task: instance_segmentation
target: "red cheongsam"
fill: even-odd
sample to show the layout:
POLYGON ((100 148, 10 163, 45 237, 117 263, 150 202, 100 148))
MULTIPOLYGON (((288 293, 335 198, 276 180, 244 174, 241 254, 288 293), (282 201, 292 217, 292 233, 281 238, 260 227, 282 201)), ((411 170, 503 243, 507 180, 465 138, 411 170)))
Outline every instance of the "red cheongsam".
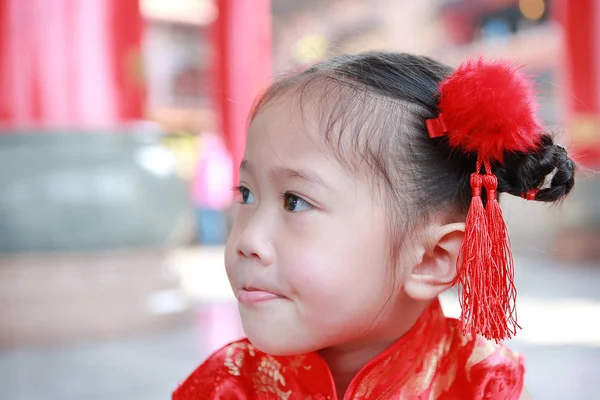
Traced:
MULTIPOLYGON (((436 399, 445 400, 518 400, 523 388, 524 369, 522 356, 509 350, 501 344, 490 342, 481 337, 465 337, 457 329, 456 320, 444 317, 439 301, 435 301, 423 314, 415 325, 409 332, 363 367, 355 377, 347 389, 344 400, 436 399)), ((226 400, 256 399, 313 400, 338 400, 331 374, 325 361, 316 353, 282 357, 268 355, 258 350, 246 339, 227 345, 212 355, 187 378, 173 394, 173 400, 221 399, 226 400)))

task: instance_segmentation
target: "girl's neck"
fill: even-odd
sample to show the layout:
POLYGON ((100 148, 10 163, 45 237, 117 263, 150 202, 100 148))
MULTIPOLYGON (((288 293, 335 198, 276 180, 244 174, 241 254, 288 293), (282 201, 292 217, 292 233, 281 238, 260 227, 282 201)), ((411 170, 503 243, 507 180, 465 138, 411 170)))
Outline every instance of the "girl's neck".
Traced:
POLYGON ((339 400, 342 400, 347 389, 354 378, 364 366, 406 334, 415 324, 426 307, 422 307, 414 308, 408 313, 409 315, 404 314, 402 318, 395 319, 390 319, 389 323, 377 330, 377 335, 373 332, 367 337, 353 342, 323 349, 318 352, 326 362, 332 374, 339 400))
POLYGON ((358 345, 349 345, 339 346, 323 349, 319 353, 327 363, 333 377, 336 388, 338 399, 342 400, 344 395, 352 380, 365 365, 383 351, 393 344, 395 339, 385 341, 365 343, 358 345))

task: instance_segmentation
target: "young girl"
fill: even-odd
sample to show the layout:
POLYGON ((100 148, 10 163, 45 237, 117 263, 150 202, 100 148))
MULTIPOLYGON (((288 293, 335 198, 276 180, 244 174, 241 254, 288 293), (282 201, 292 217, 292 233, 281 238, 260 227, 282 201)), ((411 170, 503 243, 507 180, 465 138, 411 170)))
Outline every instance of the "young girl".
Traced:
POLYGON ((501 192, 547 202, 559 200, 573 188, 574 164, 548 134, 543 133, 535 117, 531 84, 510 65, 480 60, 468 61, 455 71, 428 58, 396 53, 370 53, 336 58, 275 83, 261 98, 252 114, 239 186, 239 212, 226 247, 226 268, 248 338, 228 345, 211 356, 174 392, 174 400, 215 399, 523 399, 524 359, 497 342, 515 333, 511 256, 495 193, 501 192), (437 296, 459 282, 462 311, 460 322, 443 316, 437 296))

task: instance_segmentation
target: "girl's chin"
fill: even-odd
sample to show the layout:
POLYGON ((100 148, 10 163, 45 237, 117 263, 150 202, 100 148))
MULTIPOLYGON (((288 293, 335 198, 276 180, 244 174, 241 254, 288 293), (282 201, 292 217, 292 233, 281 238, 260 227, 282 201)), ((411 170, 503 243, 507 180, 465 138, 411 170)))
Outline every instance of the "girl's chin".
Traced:
POLYGON ((256 335, 248 334, 248 338, 252 345, 260 351, 273 356, 290 356, 304 354, 316 351, 316 348, 299 345, 303 341, 299 340, 291 340, 291 336, 284 340, 280 337, 275 337, 275 335, 256 335))

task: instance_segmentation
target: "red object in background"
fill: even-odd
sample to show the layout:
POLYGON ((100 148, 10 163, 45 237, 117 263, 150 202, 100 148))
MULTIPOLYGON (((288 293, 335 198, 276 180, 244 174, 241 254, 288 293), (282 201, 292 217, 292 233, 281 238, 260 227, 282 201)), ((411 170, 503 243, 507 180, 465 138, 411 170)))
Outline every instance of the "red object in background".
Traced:
POLYGON ((564 67, 564 96, 568 119, 567 123, 570 140, 569 150, 577 161, 590 168, 600 168, 600 3, 596 0, 556 0, 554 13, 556 19, 560 21, 564 28, 564 43, 565 47, 563 63, 564 67))
POLYGON ((144 21, 140 11, 139 0, 114 0, 108 1, 102 0, 110 10, 110 38, 112 54, 112 65, 110 70, 114 77, 114 86, 116 93, 115 97, 117 118, 123 121, 142 118, 145 111, 145 102, 146 88, 144 78, 142 55, 142 40, 144 21))
POLYGON ((443 18, 446 26, 446 31, 453 43, 458 44, 466 44, 472 41, 474 36, 475 28, 470 22, 473 17, 473 12, 471 11, 459 8, 449 8, 442 11, 443 18))
POLYGON ((238 183, 239 166, 243 156, 248 119, 248 114, 256 97, 268 84, 271 73, 271 16, 269 0, 217 0, 218 16, 211 28, 212 46, 214 56, 212 69, 213 81, 212 93, 218 118, 218 126, 223 136, 234 163, 234 182, 238 183))
POLYGON ((518 3, 518 0, 455 0, 446 3, 441 6, 441 13, 446 29, 446 33, 451 41, 456 45, 465 45, 470 43, 475 40, 478 33, 482 28, 479 20, 483 14, 505 9, 518 3))
POLYGON ((116 127, 128 121, 141 119, 143 115, 145 95, 141 64, 141 41, 143 21, 137 0, 113 0, 91 1, 65 0, 0 0, 0 124, 4 129, 15 130, 26 128, 59 129, 70 128, 87 129, 116 127))

